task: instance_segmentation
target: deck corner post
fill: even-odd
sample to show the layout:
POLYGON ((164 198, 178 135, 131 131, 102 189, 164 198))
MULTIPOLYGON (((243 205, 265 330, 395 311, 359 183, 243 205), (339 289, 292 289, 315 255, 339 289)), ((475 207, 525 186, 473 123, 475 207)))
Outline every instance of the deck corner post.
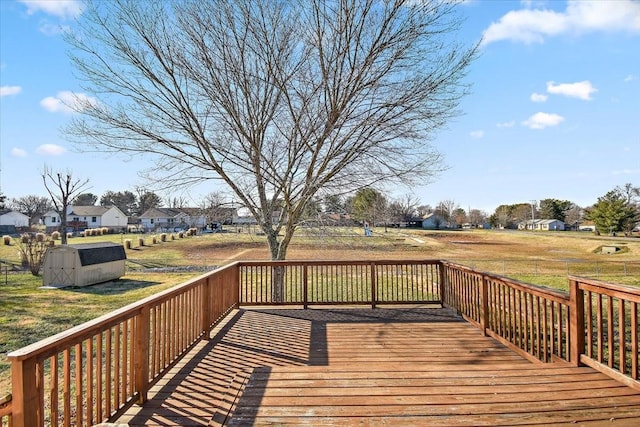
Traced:
POLYGON ((24 359, 11 359, 12 397, 12 427, 27 427, 36 426, 41 424, 40 420, 43 416, 39 396, 40 390, 38 390, 37 382, 36 361, 34 357, 24 359))
POLYGON ((489 318, 488 288, 488 283, 487 276, 483 274, 482 276, 481 289, 481 314, 480 321, 483 335, 487 337, 487 331, 489 324, 488 320, 489 318))
POLYGON ((580 356, 584 353, 585 345, 585 330, 584 307, 584 291, 579 286, 578 281, 574 279, 569 279, 569 291, 570 301, 569 305, 570 315, 569 348, 570 362, 576 366, 580 366, 580 356))
POLYGON ((136 338, 135 343, 135 387, 138 394, 137 403, 141 405, 147 401, 147 397, 149 386, 149 365, 150 347, 149 343, 150 339, 150 307, 146 304, 140 313, 136 318, 135 324, 136 330, 135 334, 136 338))

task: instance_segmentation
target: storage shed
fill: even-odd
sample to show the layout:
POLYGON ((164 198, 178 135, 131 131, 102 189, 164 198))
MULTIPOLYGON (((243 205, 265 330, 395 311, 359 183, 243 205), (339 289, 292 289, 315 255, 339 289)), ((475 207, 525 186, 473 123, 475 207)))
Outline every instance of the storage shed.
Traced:
POLYGON ((58 287, 75 286, 80 287, 117 279, 125 274, 126 253, 122 245, 109 242, 55 246, 48 248, 43 263, 43 286, 58 287))

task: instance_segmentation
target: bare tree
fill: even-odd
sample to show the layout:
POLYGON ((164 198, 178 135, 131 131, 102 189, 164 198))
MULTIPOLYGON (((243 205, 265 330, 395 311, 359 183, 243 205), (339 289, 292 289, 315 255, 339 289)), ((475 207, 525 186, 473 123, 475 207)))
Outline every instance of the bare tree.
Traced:
POLYGON ((70 170, 64 173, 60 172, 55 172, 45 165, 42 174, 43 183, 51 199, 55 210, 58 214, 61 220, 61 244, 66 245, 67 241, 66 225, 67 221, 67 208, 75 197, 80 194, 88 188, 89 179, 85 180, 74 178, 70 170))
POLYGON ((53 209, 54 207, 49 197, 33 195, 28 195, 18 198, 11 199, 10 204, 12 208, 30 217, 28 225, 32 225, 48 211, 53 209))
POLYGON ((469 91, 463 79, 476 53, 476 46, 464 46, 455 39, 461 23, 456 3, 444 0, 405 1, 351 0, 340 1, 310 0, 254 1, 173 0, 161 1, 113 0, 108 2, 90 1, 75 34, 68 35, 74 64, 85 83, 85 88, 98 102, 77 102, 74 106, 82 115, 69 127, 69 136, 100 150, 154 156, 157 166, 146 176, 174 189, 210 179, 221 179, 256 219, 267 237, 272 259, 284 259, 289 244, 310 200, 329 194, 343 194, 365 187, 428 182, 443 169, 441 156, 428 142, 457 111, 460 99, 469 91))
POLYGON ((444 200, 439 203, 436 208, 436 212, 441 216, 447 224, 447 227, 451 228, 455 222, 454 212, 459 206, 454 200, 448 199, 450 200, 444 200))

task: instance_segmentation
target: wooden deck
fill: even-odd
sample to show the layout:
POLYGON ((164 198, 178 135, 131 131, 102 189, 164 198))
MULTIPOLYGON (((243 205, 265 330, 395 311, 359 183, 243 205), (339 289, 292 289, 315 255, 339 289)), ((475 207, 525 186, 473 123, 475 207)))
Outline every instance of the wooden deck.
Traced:
POLYGON ((369 309, 251 309, 235 311, 214 333, 212 340, 201 343, 152 388, 149 401, 142 407, 133 407, 117 421, 132 426, 253 426, 276 425, 299 426, 391 425, 395 426, 452 425, 640 425, 640 393, 586 367, 577 368, 562 364, 534 364, 520 357, 446 309, 409 307, 369 309))

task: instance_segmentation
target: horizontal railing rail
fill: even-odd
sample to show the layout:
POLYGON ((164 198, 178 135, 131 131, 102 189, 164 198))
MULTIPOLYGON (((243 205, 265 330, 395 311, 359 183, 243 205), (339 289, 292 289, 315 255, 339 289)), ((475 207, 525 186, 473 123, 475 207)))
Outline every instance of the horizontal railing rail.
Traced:
POLYGON ((638 322, 640 299, 640 289, 627 286, 622 286, 591 279, 571 276, 569 280, 572 291, 576 294, 579 327, 585 330, 584 340, 579 343, 580 350, 579 354, 580 362, 603 372, 631 386, 638 387, 640 358, 639 353, 639 326, 638 322), (578 303, 584 300, 584 304, 578 303))
POLYGON ((305 307, 312 305, 351 305, 366 304, 374 307, 380 304, 431 303, 440 303, 440 261, 434 260, 424 261, 293 261, 243 262, 239 263, 240 291, 240 305, 301 305, 305 307))
POLYGON ((12 367, 12 407, 13 427, 44 426, 88 426, 109 420, 136 402, 143 403, 150 385, 158 379, 199 340, 207 335, 216 322, 238 305, 237 268, 232 265, 193 279, 180 285, 8 354, 12 367))
POLYGON ((640 390, 638 348, 638 309, 640 289, 570 276, 570 293, 544 288, 446 261, 359 260, 355 261, 270 261, 236 262, 9 354, 12 367, 12 397, 0 401, 0 427, 63 426, 86 426, 115 419, 133 404, 146 402, 148 389, 201 339, 208 337, 213 326, 234 308, 252 305, 364 305, 437 303, 454 309, 483 331, 531 360, 546 362, 560 361, 590 365, 640 390))

